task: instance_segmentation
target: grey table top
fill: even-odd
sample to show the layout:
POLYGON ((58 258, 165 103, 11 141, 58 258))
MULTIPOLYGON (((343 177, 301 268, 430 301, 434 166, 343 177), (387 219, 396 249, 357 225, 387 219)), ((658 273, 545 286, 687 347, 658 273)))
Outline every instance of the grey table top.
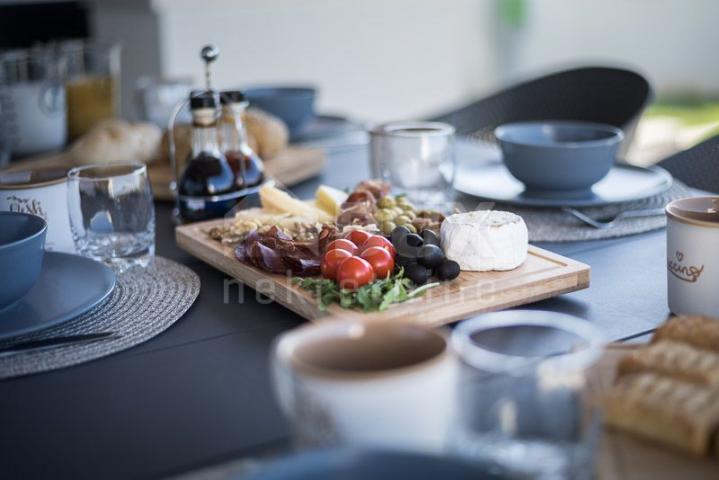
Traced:
MULTIPOLYGON (((149 478, 173 474, 236 457, 255 454, 284 445, 289 437, 288 427, 273 401, 268 372, 270 345, 276 335, 303 322, 297 314, 257 296, 250 288, 236 288, 225 302, 224 275, 179 250, 174 244, 169 204, 157 204, 157 253, 190 266, 201 276, 202 290, 196 303, 182 319, 160 336, 128 351, 68 369, 0 382, 0 477, 9 478, 149 478)), ((528 307, 571 313, 598 325, 614 341, 646 334, 667 317, 664 257, 665 241, 664 230, 615 240, 539 245, 591 265, 591 288, 534 304, 528 307)), ((324 175, 293 188, 299 196, 311 196, 319 183, 348 188, 368 175, 365 149, 357 148, 333 153, 324 175)))

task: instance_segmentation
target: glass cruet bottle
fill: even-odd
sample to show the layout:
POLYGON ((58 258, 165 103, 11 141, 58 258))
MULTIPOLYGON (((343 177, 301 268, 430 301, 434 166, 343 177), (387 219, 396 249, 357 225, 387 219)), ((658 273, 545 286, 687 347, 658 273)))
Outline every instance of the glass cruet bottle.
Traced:
POLYGON ((190 107, 192 114, 192 148, 178 186, 180 214, 184 221, 197 221, 223 216, 234 204, 225 198, 211 198, 237 190, 234 173, 226 158, 222 153, 218 142, 217 119, 217 105, 215 92, 209 90, 195 91, 190 94, 190 107))
POLYGON ((241 189, 253 187, 262 183, 264 179, 264 169, 262 159, 252 150, 247 141, 247 136, 242 117, 248 103, 243 93, 239 91, 224 91, 219 94, 222 107, 222 119, 221 128, 222 150, 235 174, 235 182, 237 187, 241 189))

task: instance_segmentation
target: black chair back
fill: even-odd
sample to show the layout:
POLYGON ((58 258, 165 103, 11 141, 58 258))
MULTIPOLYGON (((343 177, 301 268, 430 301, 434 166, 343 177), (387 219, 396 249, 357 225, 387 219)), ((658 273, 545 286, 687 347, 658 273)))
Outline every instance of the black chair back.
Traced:
POLYGON ((434 116, 432 120, 445 122, 454 125, 458 134, 481 138, 486 141, 494 142, 493 129, 502 124, 517 121, 548 120, 573 120, 606 123, 623 129, 627 138, 631 137, 637 120, 651 98, 651 88, 647 80, 637 73, 623 69, 604 67, 585 67, 558 72, 514 86, 455 110, 434 116))
POLYGON ((691 187, 712 192, 719 193, 719 134, 693 147, 675 154, 659 162, 658 165, 666 169, 675 177, 691 187))

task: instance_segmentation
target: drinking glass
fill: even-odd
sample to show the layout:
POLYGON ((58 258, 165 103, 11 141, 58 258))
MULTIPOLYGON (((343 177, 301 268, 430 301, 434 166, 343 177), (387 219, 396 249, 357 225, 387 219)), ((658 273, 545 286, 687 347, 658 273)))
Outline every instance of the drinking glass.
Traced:
POLYGON ((452 335, 451 344, 459 359, 456 419, 450 444, 455 453, 492 465, 494 469, 512 478, 526 479, 588 479, 593 477, 593 455, 599 429, 599 412, 590 390, 593 366, 601 354, 604 342, 601 333, 590 323, 567 315, 549 312, 517 310, 487 314, 459 324, 452 335))
POLYGON ((117 164, 104 166, 95 165, 73 168, 68 174, 68 206, 72 235, 77 251, 82 255, 104 262, 122 272, 135 265, 146 266, 152 262, 155 249, 155 214, 150 184, 148 178, 146 166, 141 164, 117 164))
POLYGON ((78 40, 64 41, 60 46, 60 54, 63 60, 66 79, 65 85, 67 100, 67 117, 68 131, 70 139, 75 139, 85 133, 101 120, 116 117, 118 112, 119 101, 120 49, 119 45, 109 45, 78 40))
POLYGON ((61 70, 60 63, 49 47, 35 47, 31 49, 14 50, 0 53, 0 145, 2 149, 2 156, 6 158, 10 156, 18 157, 58 150, 64 147, 67 138, 66 125, 66 102, 65 93, 61 80, 61 70))
MULTIPOLYGON (((162 128, 167 128, 173 112, 177 105, 187 99, 188 95, 192 88, 193 82, 191 78, 164 79, 151 77, 142 77, 136 82, 135 95, 136 108, 139 120, 153 123, 162 128)), ((185 114, 179 121, 185 123, 191 123, 191 116, 185 111, 181 111, 185 114)))
POLYGON ((453 186, 456 167, 454 152, 454 139, 455 129, 451 125, 437 122, 414 122, 394 122, 378 126, 370 132, 370 164, 372 175, 376 178, 381 178, 390 182, 394 190, 406 194, 412 203, 425 208, 442 208, 453 201, 453 186))

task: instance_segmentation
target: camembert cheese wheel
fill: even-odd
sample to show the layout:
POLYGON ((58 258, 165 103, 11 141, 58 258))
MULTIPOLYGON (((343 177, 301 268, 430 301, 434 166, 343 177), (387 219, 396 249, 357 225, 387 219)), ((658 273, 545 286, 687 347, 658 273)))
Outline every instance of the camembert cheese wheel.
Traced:
POLYGON ((444 220, 441 226, 441 243, 447 258, 456 261, 459 265, 461 270, 469 271, 512 270, 521 265, 527 257, 528 245, 528 233, 526 225, 521 217, 513 213, 500 211, 476 211, 451 215, 444 220))

